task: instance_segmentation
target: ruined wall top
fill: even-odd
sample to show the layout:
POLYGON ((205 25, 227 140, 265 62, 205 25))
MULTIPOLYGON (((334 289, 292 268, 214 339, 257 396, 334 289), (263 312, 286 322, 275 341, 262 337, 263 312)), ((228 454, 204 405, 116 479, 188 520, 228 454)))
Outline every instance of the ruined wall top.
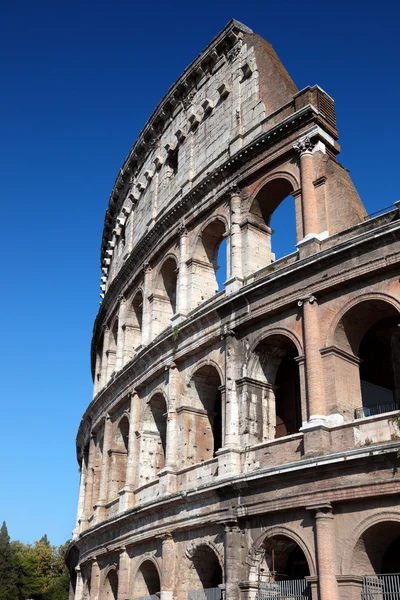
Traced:
POLYGON ((237 21, 231 20, 170 88, 147 122, 120 170, 111 193, 105 219, 101 251, 102 268, 107 271, 108 285, 123 264, 123 255, 129 252, 163 214, 220 165, 263 131, 263 123, 270 120, 279 108, 292 101, 297 89, 269 43, 237 21), (117 246, 122 235, 123 248, 117 246))

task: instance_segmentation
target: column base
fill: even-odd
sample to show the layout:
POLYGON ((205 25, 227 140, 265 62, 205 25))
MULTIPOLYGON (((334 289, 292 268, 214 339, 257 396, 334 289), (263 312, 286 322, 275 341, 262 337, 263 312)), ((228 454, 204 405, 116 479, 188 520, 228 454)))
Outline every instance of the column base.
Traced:
POLYGON ((330 236, 327 230, 323 232, 318 234, 314 233, 310 233, 297 243, 297 248, 299 252, 299 257, 303 258, 320 251, 321 247, 321 241, 330 236))
POLYGON ((239 474, 241 471, 241 453, 239 448, 224 447, 218 450, 215 455, 218 459, 218 476, 224 476, 234 474, 239 474))
POLYGON ((106 506, 107 502, 105 501, 98 501, 96 505, 94 507, 94 524, 96 524, 106 519, 106 506))
POLYGON ((176 473, 174 469, 170 467, 165 467, 158 473, 160 489, 160 494, 163 495, 173 494, 177 492, 177 477, 176 473))
POLYGON ((160 600, 173 600, 173 590, 162 590, 160 593, 160 600))
POLYGON ((226 294, 230 294, 236 292, 243 286, 244 280, 241 278, 236 277, 232 277, 225 282, 224 283, 226 294))
POLYGON ((129 486, 125 486, 127 487, 122 488, 118 493, 120 497, 119 500, 119 505, 118 512, 121 513, 131 508, 135 505, 135 495, 133 490, 129 486))

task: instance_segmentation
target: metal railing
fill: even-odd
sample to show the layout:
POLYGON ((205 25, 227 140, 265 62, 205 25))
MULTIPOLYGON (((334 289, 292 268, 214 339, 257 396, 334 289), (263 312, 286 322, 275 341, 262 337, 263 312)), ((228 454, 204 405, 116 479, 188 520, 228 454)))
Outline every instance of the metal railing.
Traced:
POLYGON ((355 418, 357 419, 381 414, 397 410, 399 408, 396 402, 392 402, 386 403, 369 406, 366 406, 355 409, 355 418))
POLYGON ((311 589, 308 581, 304 579, 299 579, 297 580, 288 580, 273 582, 260 582, 258 591, 256 596, 256 600, 311 600, 311 589))
POLYGON ((395 574, 375 575, 367 575, 363 577, 362 600, 400 600, 400 573, 395 574))
POLYGON ((188 600, 221 600, 221 588, 217 587, 215 588, 209 588, 198 590, 193 590, 188 592, 188 600))

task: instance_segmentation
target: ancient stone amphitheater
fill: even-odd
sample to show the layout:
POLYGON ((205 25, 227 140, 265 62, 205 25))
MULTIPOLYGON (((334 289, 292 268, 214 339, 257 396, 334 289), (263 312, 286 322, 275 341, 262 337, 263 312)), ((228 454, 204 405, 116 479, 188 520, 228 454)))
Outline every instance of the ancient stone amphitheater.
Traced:
POLYGON ((67 557, 71 573, 71 598, 98 600, 153 598, 185 600, 349 599, 384 599, 389 585, 400 592, 399 572, 400 534, 397 409, 400 396, 399 204, 368 217, 347 170, 338 161, 339 147, 333 98, 316 85, 299 91, 269 44, 241 23, 232 20, 175 82, 150 117, 118 174, 106 212, 101 254, 102 303, 95 322, 92 349, 94 396, 83 416, 76 441, 81 474, 77 523, 67 557), (283 200, 292 205, 297 231, 292 253, 276 260, 273 241, 286 235, 285 220, 275 234, 271 227, 271 217, 283 200), (222 248, 226 254, 227 274, 223 286, 217 277, 222 248))

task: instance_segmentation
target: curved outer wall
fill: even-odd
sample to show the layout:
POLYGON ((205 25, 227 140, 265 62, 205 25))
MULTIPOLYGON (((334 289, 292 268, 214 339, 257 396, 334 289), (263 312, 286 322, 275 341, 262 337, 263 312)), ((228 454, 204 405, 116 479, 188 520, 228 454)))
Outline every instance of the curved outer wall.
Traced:
POLYGON ((118 175, 107 209, 101 252, 101 306, 95 322, 92 347, 94 396, 82 419, 76 442, 81 474, 77 522, 67 559, 72 571, 71 598, 128 600, 161 593, 162 600, 186 600, 189 592, 212 588, 229 599, 253 599, 261 583, 279 579, 279 569, 287 579, 306 581, 315 599, 359 598, 364 574, 383 570, 389 546, 399 537, 398 476, 394 468, 398 443, 393 417, 400 386, 398 316, 399 208, 369 219, 347 172, 337 160, 339 149, 333 100, 317 86, 298 91, 270 45, 242 24, 232 20, 178 79, 151 116, 118 175), (285 197, 291 196, 296 219, 296 238, 292 255, 276 260, 271 216, 285 197), (390 372, 383 367, 372 381, 359 364, 378 359, 380 342, 390 357, 390 372), (223 290, 217 293, 218 247, 226 243, 227 277, 223 290), (378 548, 368 532, 380 530, 378 548))

